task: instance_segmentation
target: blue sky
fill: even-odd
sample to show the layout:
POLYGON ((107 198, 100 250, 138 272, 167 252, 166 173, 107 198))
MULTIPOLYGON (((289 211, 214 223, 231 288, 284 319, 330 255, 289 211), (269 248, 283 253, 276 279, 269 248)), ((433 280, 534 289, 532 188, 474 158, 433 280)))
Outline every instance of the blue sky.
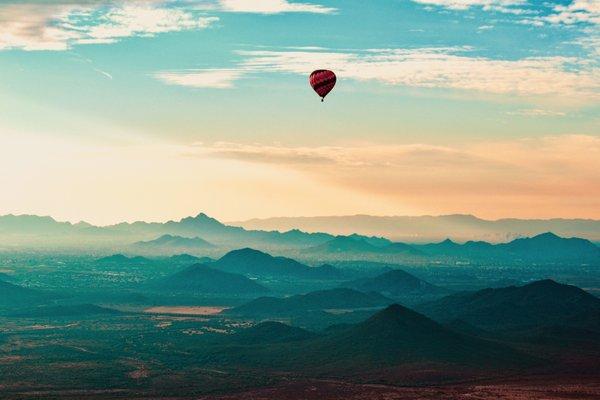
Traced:
POLYGON ((0 206, 0 212, 55 214, 58 218, 106 223, 122 220, 175 218, 202 210, 226 220, 275 215, 311 215, 348 213, 397 214, 473 213, 492 218, 507 216, 534 217, 572 216, 600 218, 600 164, 600 0, 559 1, 491 0, 431 0, 329 1, 241 0, 167 1, 0 1, 0 183, 11 192, 0 206), (307 75, 316 68, 331 68, 338 74, 338 85, 323 105, 307 84, 307 75))

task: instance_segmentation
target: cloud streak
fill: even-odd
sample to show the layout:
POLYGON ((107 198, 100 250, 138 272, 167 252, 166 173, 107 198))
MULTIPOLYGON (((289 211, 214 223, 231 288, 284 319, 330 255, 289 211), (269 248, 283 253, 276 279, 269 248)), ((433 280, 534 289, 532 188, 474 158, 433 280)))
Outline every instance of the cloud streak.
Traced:
POLYGON ((321 5, 309 3, 291 2, 284 0, 220 0, 219 3, 221 11, 233 12, 271 14, 288 13, 292 12, 299 13, 306 13, 329 14, 337 11, 335 8, 327 7, 321 5))
POLYGON ((154 75, 156 78, 170 85, 175 85, 186 86, 196 88, 208 88, 223 89, 232 88, 236 80, 240 78, 242 72, 237 70, 217 69, 215 70, 206 70, 187 72, 162 72, 154 75))
POLYGON ((519 14, 525 12, 520 7, 527 3, 525 0, 411 0, 417 3, 429 6, 434 6, 452 10, 465 10, 476 7, 479 7, 487 11, 494 11, 507 13, 519 14))

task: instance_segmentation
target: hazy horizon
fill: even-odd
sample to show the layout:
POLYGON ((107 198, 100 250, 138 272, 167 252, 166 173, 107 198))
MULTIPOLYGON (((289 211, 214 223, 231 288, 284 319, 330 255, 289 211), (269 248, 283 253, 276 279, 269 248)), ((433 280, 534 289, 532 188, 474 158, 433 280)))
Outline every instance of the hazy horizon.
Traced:
POLYGON ((354 214, 310 215, 281 215, 261 217, 252 217, 236 220, 226 220, 210 214, 204 211, 196 211, 189 214, 177 216, 173 218, 159 219, 141 219, 129 218, 102 224, 94 223, 93 218, 69 219, 62 219, 53 215, 47 214, 5 212, 0 212, 0 217, 7 216, 20 216, 49 217, 58 222, 64 222, 73 224, 86 223, 99 227, 105 227, 123 223, 133 223, 137 222, 156 223, 165 223, 171 221, 179 221, 186 218, 193 218, 203 214, 224 224, 233 225, 237 224, 250 223, 256 221, 284 220, 288 219, 292 220, 330 218, 374 217, 375 218, 425 218, 429 217, 433 218, 446 217, 472 217, 478 220, 489 222, 495 222, 507 220, 534 221, 549 221, 554 220, 577 221, 577 220, 584 221, 600 222, 600 219, 590 218, 577 218, 561 217, 539 218, 520 218, 507 216, 494 219, 490 218, 483 218, 477 215, 471 214, 456 213, 450 214, 416 214, 412 215, 372 214, 358 213, 354 214))

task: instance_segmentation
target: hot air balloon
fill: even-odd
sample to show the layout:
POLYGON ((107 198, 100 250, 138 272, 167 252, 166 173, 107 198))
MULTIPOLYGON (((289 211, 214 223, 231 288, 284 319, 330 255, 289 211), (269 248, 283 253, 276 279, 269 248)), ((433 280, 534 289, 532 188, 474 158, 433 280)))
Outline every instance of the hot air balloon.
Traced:
POLYGON ((310 84, 316 93, 321 97, 321 101, 324 101, 324 99, 331 91, 334 87, 337 79, 335 73, 329 70, 316 70, 311 73, 309 80, 310 84))

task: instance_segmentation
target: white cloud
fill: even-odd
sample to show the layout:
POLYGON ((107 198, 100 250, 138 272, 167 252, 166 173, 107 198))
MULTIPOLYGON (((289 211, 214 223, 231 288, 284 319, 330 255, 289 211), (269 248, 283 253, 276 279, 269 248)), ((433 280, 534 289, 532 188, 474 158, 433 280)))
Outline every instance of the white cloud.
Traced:
POLYGON ((551 110, 545 109, 523 109, 519 110, 513 111, 506 113, 509 115, 514 115, 532 117, 557 117, 566 116, 567 114, 562 111, 551 110))
POLYGON ((600 24, 600 0, 575 0, 568 5, 558 5, 554 7, 555 13, 543 18, 544 20, 550 23, 571 24, 582 22, 596 24, 600 24))
POLYGON ((326 14, 335 12, 336 9, 316 4, 283 0, 178 0, 136 0, 132 1, 108 0, 75 0, 58 2, 54 4, 29 0, 21 3, 0 4, 0 50, 13 49, 32 50, 52 50, 56 51, 69 49, 73 44, 100 44, 113 43, 123 38, 135 36, 152 36, 163 33, 207 28, 218 21, 218 17, 205 15, 207 11, 269 14, 288 13, 293 12, 326 14))
POLYGON ((520 6, 526 3, 526 0, 411 0, 417 3, 424 4, 430 6, 435 6, 453 10, 464 10, 475 7, 479 7, 485 10, 509 13, 520 13, 523 11, 514 7, 520 6))
MULTIPOLYGON (((515 60, 501 60, 469 56, 462 48, 425 48, 421 49, 386 49, 349 53, 342 53, 322 51, 238 51, 246 59, 235 68, 235 75, 230 68, 226 70, 227 83, 230 87, 233 80, 241 78, 245 74, 267 72, 289 73, 307 75, 314 69, 325 67, 334 70, 340 79, 351 79, 361 81, 377 81, 384 84, 426 88, 440 88, 475 91, 489 93, 541 97, 574 98, 587 100, 600 98, 600 69, 582 60, 564 57, 534 57, 515 60)), ((194 75, 203 74, 203 70, 170 74, 181 76, 177 84, 194 86, 194 75)), ((212 76, 217 76, 214 70, 209 70, 212 76)))
POLYGON ((151 1, 135 1, 133 2, 100 2, 76 4, 49 5, 45 4, 22 4, 0 5, 0 49, 47 50, 66 50, 74 44, 88 44, 111 43, 123 38, 134 36, 153 36, 160 33, 207 28, 219 19, 215 17, 207 17, 194 12, 167 6, 161 2, 151 1))
POLYGON ((318 13, 322 14, 333 13, 337 9, 315 4, 290 2, 286 0, 219 0, 220 6, 223 11, 236 12, 254 13, 271 14, 293 12, 312 13, 318 13))
POLYGON ((231 88, 235 80, 239 78, 242 74, 242 71, 224 69, 220 70, 212 70, 169 72, 163 72, 155 74, 156 78, 168 84, 185 86, 197 88, 216 88, 220 89, 231 88))
POLYGON ((121 38, 133 36, 152 36, 160 33, 208 28, 212 23, 218 21, 218 17, 199 17, 190 12, 174 8, 163 7, 145 3, 126 4, 111 9, 100 18, 100 24, 82 27, 86 37, 95 40, 115 40, 121 38))
POLYGON ((544 24, 561 25, 587 24, 592 25, 600 25, 600 0, 573 0, 570 4, 566 5, 559 4, 552 7, 552 11, 547 15, 524 19, 521 23, 530 24, 536 26, 543 26, 544 24))

